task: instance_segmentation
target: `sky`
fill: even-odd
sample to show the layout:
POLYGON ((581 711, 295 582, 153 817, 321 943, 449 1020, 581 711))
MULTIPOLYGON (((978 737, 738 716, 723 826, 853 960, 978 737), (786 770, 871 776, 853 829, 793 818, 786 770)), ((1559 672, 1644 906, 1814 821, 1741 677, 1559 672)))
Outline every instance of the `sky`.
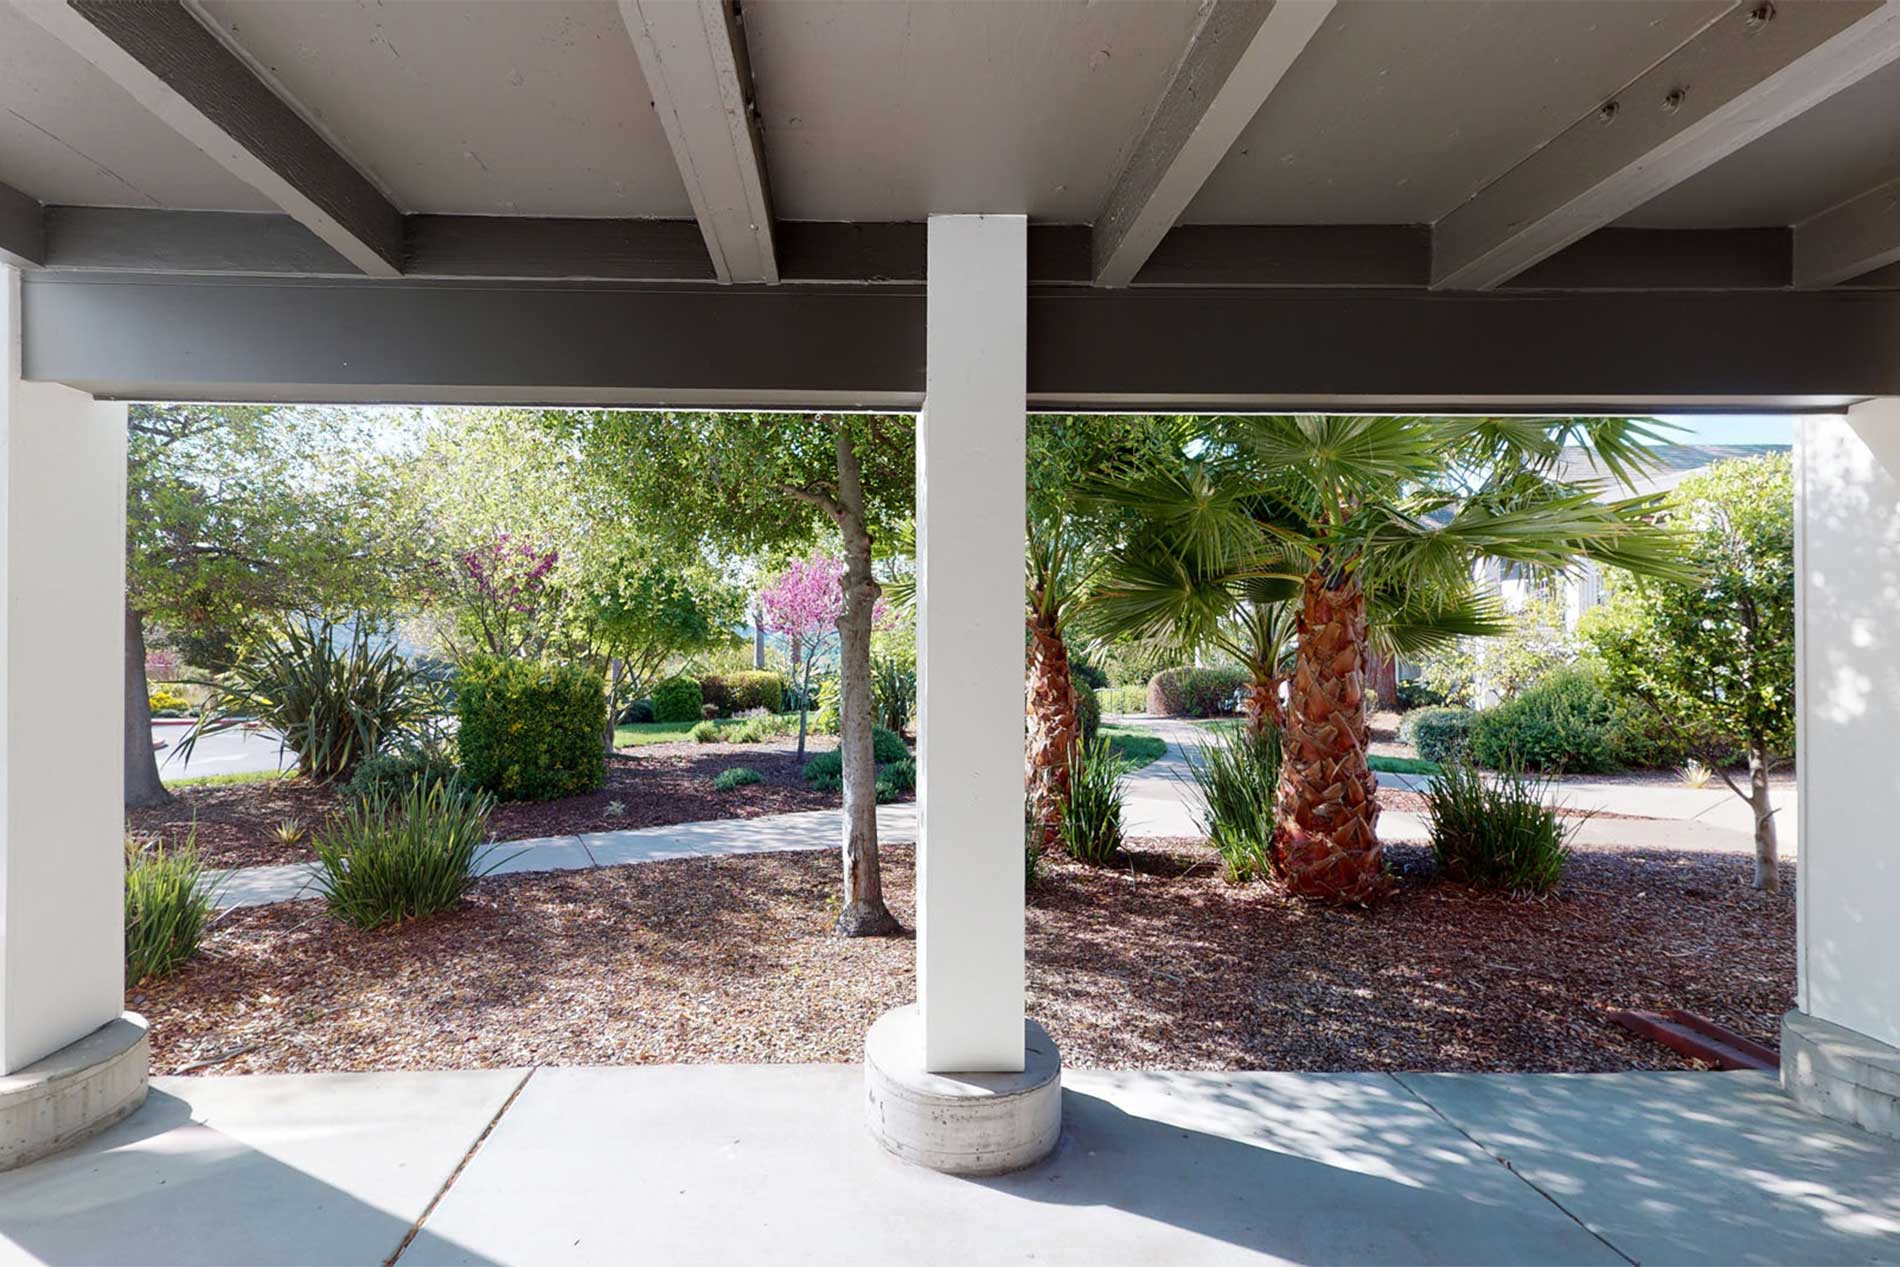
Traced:
POLYGON ((1699 415, 1695 416, 1663 416, 1659 419, 1684 428, 1670 437, 1670 442, 1688 444, 1793 444, 1793 421, 1790 416, 1699 415))

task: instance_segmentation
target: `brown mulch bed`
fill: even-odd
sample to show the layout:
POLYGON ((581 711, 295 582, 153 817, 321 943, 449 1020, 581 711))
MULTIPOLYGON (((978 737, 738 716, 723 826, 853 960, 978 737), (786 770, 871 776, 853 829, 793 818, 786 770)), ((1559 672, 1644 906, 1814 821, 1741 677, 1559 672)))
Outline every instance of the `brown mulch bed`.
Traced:
MULTIPOLYGON (((1431 880, 1422 849, 1391 847, 1398 892, 1374 913, 1311 908, 1265 885, 1229 886, 1218 878, 1210 851, 1194 841, 1142 841, 1112 870, 1051 861, 1028 909, 1029 1004, 1074 1066, 1292 1069, 1607 1070, 1685 1067, 1675 1055, 1609 1023, 1613 1008, 1689 1008, 1770 1044, 1792 996, 1795 945, 1792 866, 1778 896, 1753 893, 1741 855, 1581 849, 1557 895, 1526 901, 1431 880)), ((171 977, 130 991, 129 1006, 151 1018, 154 1071, 238 1072, 455 1068, 584 1063, 857 1061, 866 1028, 884 1010, 914 998, 912 940, 838 941, 828 932, 837 908, 836 853, 812 851, 489 879, 460 910, 393 931, 356 932, 308 901, 232 912, 213 932, 202 956, 171 977)), ((884 849, 886 897, 907 927, 914 917, 911 849, 884 849)))
MULTIPOLYGON (((502 804, 491 815, 490 830, 498 841, 638 828, 838 807, 840 794, 814 790, 804 779, 793 739, 753 744, 663 744, 624 749, 608 759, 606 782, 598 792, 542 802, 502 804), (715 791, 711 780, 724 769, 744 766, 759 771, 763 781, 726 792, 715 791)), ((252 783, 178 788, 169 806, 127 811, 127 830, 140 835, 161 835, 169 843, 182 843, 196 822, 198 847, 207 865, 220 868, 314 861, 308 839, 290 846, 275 839, 277 824, 296 816, 307 829, 315 829, 338 804, 339 790, 290 779, 252 783)), ((835 747, 835 739, 820 736, 807 741, 807 755, 835 747)))

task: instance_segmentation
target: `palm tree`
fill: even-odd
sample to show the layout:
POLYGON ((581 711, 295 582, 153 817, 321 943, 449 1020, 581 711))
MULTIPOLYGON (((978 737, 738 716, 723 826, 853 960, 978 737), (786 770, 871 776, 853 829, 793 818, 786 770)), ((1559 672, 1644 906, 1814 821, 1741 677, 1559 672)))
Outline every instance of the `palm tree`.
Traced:
POLYGON ((1472 583, 1473 564, 1488 557, 1536 570, 1561 571, 1585 559, 1651 574, 1682 571, 1671 536, 1650 522, 1657 498, 1602 499, 1604 481, 1562 482, 1554 474, 1566 446, 1582 446, 1610 476, 1627 484, 1651 462, 1644 444, 1660 434, 1652 425, 1628 419, 1434 419, 1403 417, 1284 416, 1203 420, 1194 437, 1167 461, 1131 468, 1091 486, 1089 494, 1133 512, 1143 526, 1112 552, 1091 604, 1091 620, 1104 636, 1173 634, 1181 643, 1223 647, 1250 667, 1254 716, 1271 716, 1262 694, 1277 696, 1281 669, 1275 632, 1291 622, 1295 651, 1282 724, 1285 752, 1277 795, 1276 862, 1290 892, 1326 901, 1367 904, 1388 888, 1376 829, 1376 781, 1368 765, 1364 676, 1369 646, 1409 655, 1455 636, 1496 633, 1498 617, 1472 583))
POLYGON ((1069 625, 1100 561, 1084 534, 1075 530, 1063 513, 1054 510, 1046 515, 1031 514, 1028 520, 1025 583, 1028 670, 1026 688, 1027 741, 1025 778, 1027 809, 1044 848, 1053 847, 1069 800, 1069 780, 1073 751, 1081 738, 1067 637, 1069 625))

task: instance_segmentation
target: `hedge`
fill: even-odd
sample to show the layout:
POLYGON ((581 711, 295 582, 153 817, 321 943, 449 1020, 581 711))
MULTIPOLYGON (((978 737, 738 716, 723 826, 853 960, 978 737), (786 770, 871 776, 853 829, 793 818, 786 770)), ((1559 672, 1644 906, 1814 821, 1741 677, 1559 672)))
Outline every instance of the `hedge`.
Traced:
POLYGON ((783 712, 786 683, 784 676, 778 672, 753 670, 726 674, 708 674, 699 679, 703 703, 713 705, 723 717, 752 709, 763 708, 772 713, 783 712))
POLYGON ((1234 697, 1247 680, 1247 674, 1239 668, 1174 668, 1157 673, 1150 681, 1147 694, 1147 713, 1157 716, 1213 717, 1232 713, 1234 697))
POLYGON ((1422 759, 1442 764, 1467 752, 1474 714, 1463 707, 1429 706, 1408 711, 1400 725, 1399 737, 1403 741, 1412 743, 1422 759))
POLYGON ((1478 713, 1469 739, 1472 757, 1479 765, 1492 769, 1517 768, 1552 773, 1603 773, 1617 768, 1619 756, 1619 712, 1597 675, 1584 668, 1567 668, 1545 675, 1511 701, 1478 713))
POLYGON ((606 697, 600 677, 576 666, 540 664, 508 657, 480 656, 460 666, 457 697, 458 743, 465 778, 503 800, 541 800, 593 791, 605 780, 603 741, 606 719, 606 697))
POLYGON ((704 699, 700 683, 692 678, 675 677, 657 683, 652 693, 652 720, 657 723, 696 722, 703 719, 704 699))

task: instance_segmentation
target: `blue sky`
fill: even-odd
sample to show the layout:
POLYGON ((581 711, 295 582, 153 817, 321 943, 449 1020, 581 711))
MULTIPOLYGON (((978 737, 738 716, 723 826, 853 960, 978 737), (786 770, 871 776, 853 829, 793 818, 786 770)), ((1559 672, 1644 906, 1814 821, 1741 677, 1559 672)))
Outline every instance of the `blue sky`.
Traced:
POLYGON ((1684 429, 1671 436, 1671 442, 1689 444, 1793 444, 1793 418, 1786 416, 1715 415, 1692 416, 1663 416, 1661 420, 1679 425, 1684 429))

